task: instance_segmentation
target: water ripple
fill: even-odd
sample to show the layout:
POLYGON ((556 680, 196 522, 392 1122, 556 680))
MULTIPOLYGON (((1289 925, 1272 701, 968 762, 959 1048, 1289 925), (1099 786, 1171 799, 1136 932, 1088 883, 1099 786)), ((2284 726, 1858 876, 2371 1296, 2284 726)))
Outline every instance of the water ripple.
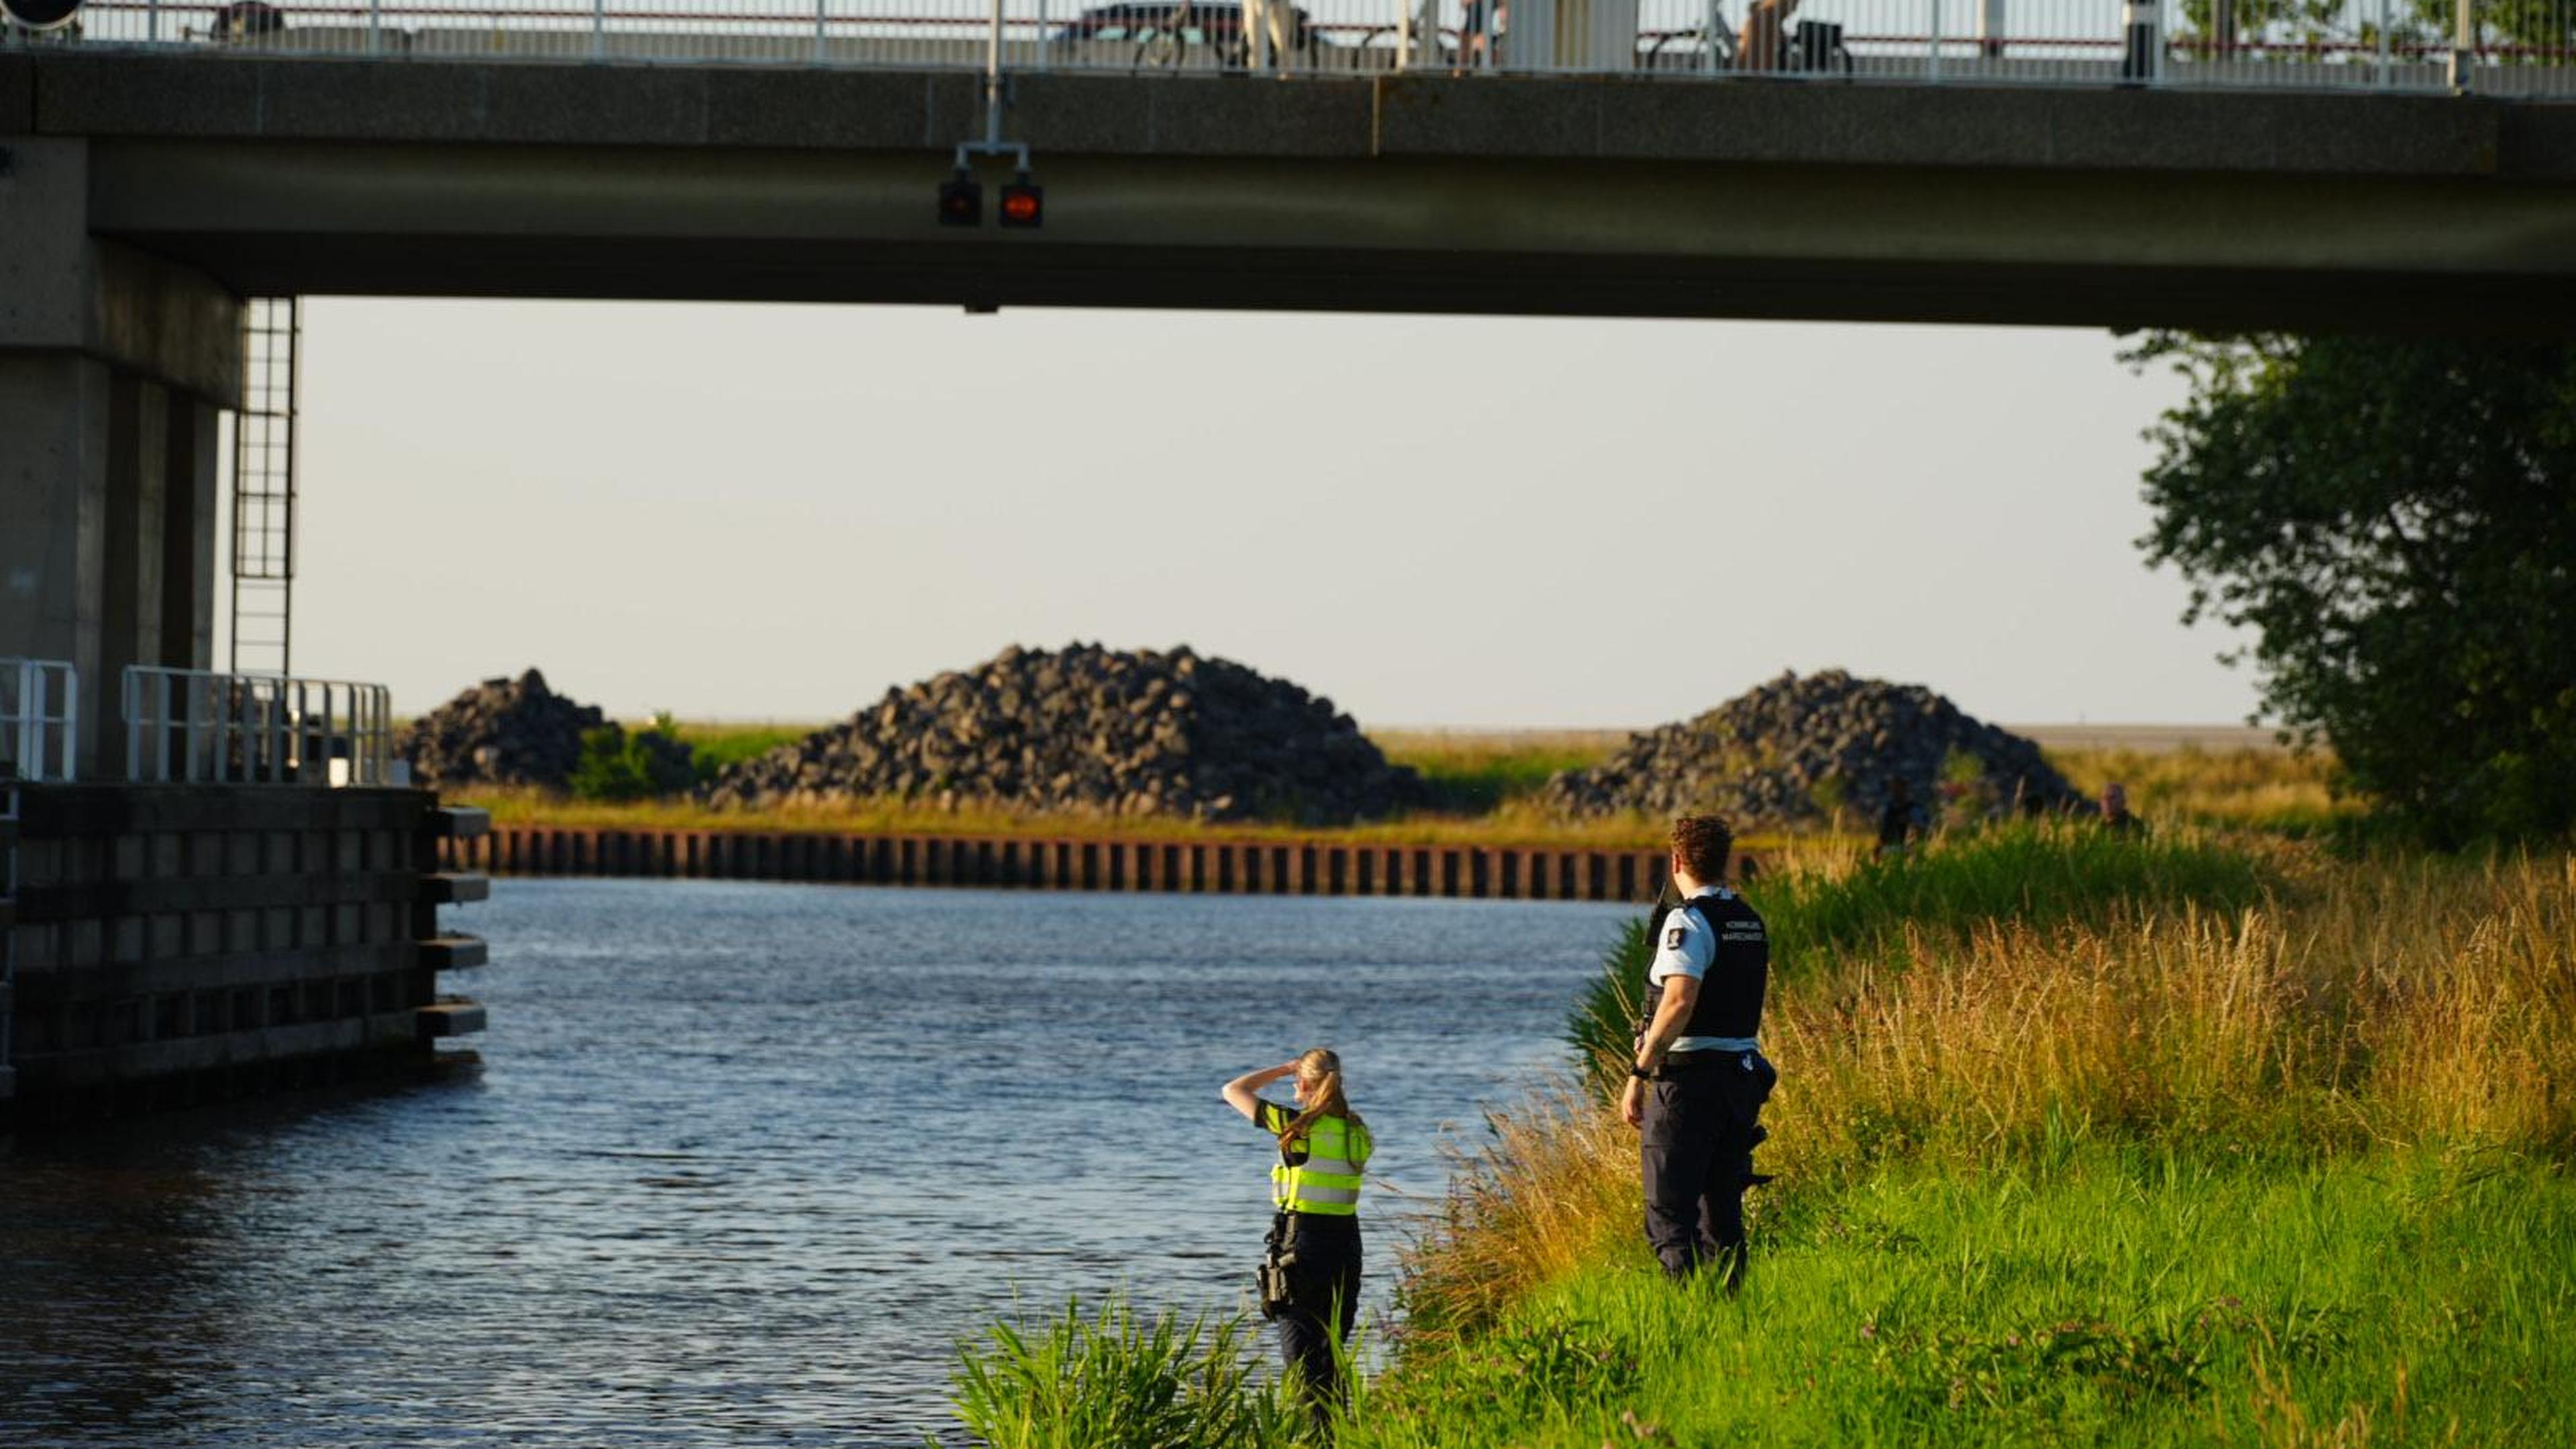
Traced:
MULTIPOLYGON (((1517 903, 991 894, 698 883, 509 881, 457 922, 493 938, 496 964, 459 982, 492 1009, 480 1071, 400 1092, 307 1099, 0 1143, 0 1261, 8 1265, 11 1329, 0 1341, 0 1444, 131 1447, 906 1445, 949 1432, 943 1394, 956 1343, 992 1319, 1118 1288, 1187 1309, 1240 1307, 1267 1210, 1264 1143, 1214 1098, 1223 1077, 1320 1041, 1338 1046, 1383 1146, 1373 1171, 1415 1203, 1437 1200, 1440 1134, 1553 1062, 1556 1023, 1620 916, 1615 908, 1517 903)), ((1371 1220, 1371 1313, 1384 1309, 1398 1196, 1379 1193, 1371 1220)))

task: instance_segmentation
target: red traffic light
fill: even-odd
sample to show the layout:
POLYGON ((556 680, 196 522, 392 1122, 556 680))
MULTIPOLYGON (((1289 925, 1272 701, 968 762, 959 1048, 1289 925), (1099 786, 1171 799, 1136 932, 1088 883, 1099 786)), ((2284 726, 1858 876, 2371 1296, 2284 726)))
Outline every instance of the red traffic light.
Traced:
POLYGON ((940 225, 972 227, 980 225, 982 218, 982 191, 979 183, 962 169, 939 187, 937 212, 940 225))
POLYGON ((1043 187, 1031 182, 1025 173, 1001 188, 998 211, 1000 226, 1016 228, 1037 228, 1043 225, 1043 187))

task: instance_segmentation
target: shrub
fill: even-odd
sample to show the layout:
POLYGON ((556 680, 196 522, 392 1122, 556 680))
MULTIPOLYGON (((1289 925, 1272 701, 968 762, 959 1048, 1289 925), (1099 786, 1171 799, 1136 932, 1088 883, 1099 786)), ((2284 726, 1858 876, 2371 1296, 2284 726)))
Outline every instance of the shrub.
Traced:
POLYGON ((695 785, 699 778, 690 747, 680 741, 668 715, 657 715, 653 727, 630 734, 614 722, 583 732, 581 756, 567 783, 574 798, 588 801, 631 801, 680 794, 695 785))

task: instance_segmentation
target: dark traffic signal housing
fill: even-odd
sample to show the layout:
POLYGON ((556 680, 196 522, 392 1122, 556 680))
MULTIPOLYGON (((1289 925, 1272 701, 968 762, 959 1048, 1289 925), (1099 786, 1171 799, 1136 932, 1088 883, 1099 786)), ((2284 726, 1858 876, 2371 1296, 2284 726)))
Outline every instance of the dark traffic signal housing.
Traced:
POLYGON ((982 188, 969 172, 961 167, 938 190, 938 222, 944 226, 980 226, 982 218, 982 188))
POLYGON ((1008 228, 1038 228, 1043 226, 1044 195, 1043 188, 1032 181, 1024 170, 1001 188, 998 209, 999 225, 1008 228))

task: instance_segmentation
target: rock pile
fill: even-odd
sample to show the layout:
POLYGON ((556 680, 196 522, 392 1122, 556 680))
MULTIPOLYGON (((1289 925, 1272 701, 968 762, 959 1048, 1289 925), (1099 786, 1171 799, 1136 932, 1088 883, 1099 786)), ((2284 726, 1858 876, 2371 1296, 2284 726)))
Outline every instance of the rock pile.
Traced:
POLYGON ((1419 801, 1423 788, 1412 770, 1393 766, 1331 701, 1228 660, 1200 656, 1184 646, 1168 652, 1111 650, 1076 643, 1058 651, 1010 649, 970 671, 946 673, 888 694, 847 721, 729 769, 706 793, 712 804, 751 807, 879 798, 1055 811, 1326 824, 1378 816, 1419 801))
POLYGON ((607 723, 601 710, 552 692, 540 672, 532 668, 516 679, 501 677, 486 680, 400 730, 393 745, 396 756, 410 762, 415 782, 446 788, 486 783, 563 790, 581 758, 583 733, 607 723))
POLYGON ((1828 820, 1838 807, 1863 828, 1877 821, 1892 779, 1905 779, 1917 808, 1932 819, 1942 808, 1944 782, 1967 809, 2061 809, 2080 800, 2031 741, 1972 718, 1930 688, 1853 677, 1838 669, 1805 676, 1787 673, 1695 718, 1638 735, 1601 766, 1557 774, 1543 791, 1543 802, 1561 813, 1580 816, 1632 811, 1671 814, 1711 810, 1742 828, 1811 826, 1828 820))

